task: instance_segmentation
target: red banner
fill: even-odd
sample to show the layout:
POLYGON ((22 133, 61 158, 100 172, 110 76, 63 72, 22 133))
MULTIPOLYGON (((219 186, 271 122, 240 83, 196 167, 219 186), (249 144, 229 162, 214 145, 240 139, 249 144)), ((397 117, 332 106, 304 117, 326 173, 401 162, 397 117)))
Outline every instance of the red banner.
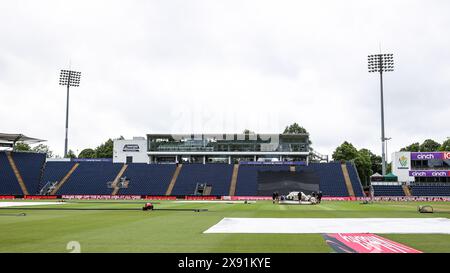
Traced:
POLYGON ((185 200, 216 200, 219 199, 215 196, 185 196, 185 200))
POLYGON ((141 199, 141 195, 62 195, 63 200, 64 199, 69 199, 88 200, 136 200, 141 199))
POLYGON ((329 201, 355 201, 356 199, 356 197, 322 197, 321 201, 322 200, 329 201))
POLYGON ((15 199, 15 196, 9 195, 0 195, 0 199, 15 199))
POLYGON ((41 200, 49 200, 58 199, 58 196, 56 195, 25 195, 23 199, 41 200))
POLYGON ((272 200, 272 197, 268 196, 222 196, 222 200, 242 201, 249 200, 255 201, 260 200, 258 201, 268 200, 272 200))
POLYGON ((149 200, 175 200, 177 199, 176 196, 145 196, 144 199, 149 200))

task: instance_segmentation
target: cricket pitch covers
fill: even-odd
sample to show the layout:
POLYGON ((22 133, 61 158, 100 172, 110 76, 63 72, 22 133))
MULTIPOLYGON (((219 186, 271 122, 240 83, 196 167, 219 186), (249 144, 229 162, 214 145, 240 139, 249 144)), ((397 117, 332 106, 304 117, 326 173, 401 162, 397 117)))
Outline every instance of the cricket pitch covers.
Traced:
POLYGON ((368 233, 391 234, 450 234, 450 220, 446 218, 345 218, 223 218, 220 222, 208 229, 203 233, 282 233, 299 234, 304 233, 308 234, 315 233, 368 233))

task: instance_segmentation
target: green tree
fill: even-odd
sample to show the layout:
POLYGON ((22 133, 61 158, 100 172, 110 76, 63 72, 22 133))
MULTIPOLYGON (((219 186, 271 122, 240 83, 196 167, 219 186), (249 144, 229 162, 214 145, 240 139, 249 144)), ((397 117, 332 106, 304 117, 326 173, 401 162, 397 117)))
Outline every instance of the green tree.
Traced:
POLYGON ((414 143, 401 149, 400 151, 409 152, 419 152, 420 150, 420 145, 417 141, 416 143, 414 143))
POLYGON ((73 153, 75 152, 69 149, 67 153, 67 158, 77 158, 75 153, 73 153))
POLYGON ((349 161, 353 161, 356 167, 357 171, 362 183, 365 185, 367 185, 371 175, 374 173, 374 169, 377 170, 382 167, 377 165, 379 160, 381 163, 381 158, 373 153, 367 149, 362 149, 358 150, 349 142, 346 141, 336 148, 332 155, 333 160, 338 161, 344 162, 349 161))
MULTIPOLYGON (((309 134, 309 133, 305 128, 301 126, 297 123, 294 123, 286 127, 285 130, 284 129, 283 134, 309 134)), ((314 149, 311 147, 312 143, 311 139, 308 136, 308 143, 310 151, 311 151, 314 149)))
POLYGON ((78 158, 96 158, 96 151, 94 149, 88 148, 86 149, 84 149, 79 153, 78 158))
POLYGON ((386 172, 388 173, 392 173, 392 162, 390 163, 388 163, 386 167, 386 172))
POLYGON ((48 145, 40 144, 32 148, 32 151, 35 152, 41 153, 45 153, 47 158, 50 158, 54 157, 53 153, 50 149, 48 145))
POLYGON ((443 142, 439 149, 441 151, 450 151, 450 138, 447 139, 447 140, 443 142))
POLYGON ((113 141, 112 139, 108 139, 107 141, 99 146, 95 149, 97 159, 98 158, 112 158, 113 156, 113 141))
POLYGON ((370 156, 371 166, 372 173, 382 173, 382 157, 373 153, 372 151, 363 148, 359 151, 360 153, 362 152, 370 156))
POLYGON ((368 185, 368 182, 370 177, 373 173, 372 168, 372 164, 371 157, 373 154, 370 150, 366 149, 361 149, 360 151, 359 149, 357 156, 354 160, 358 173, 359 176, 364 185, 368 185))
POLYGON ((431 139, 426 139, 420 146, 420 152, 431 152, 438 151, 441 146, 441 144, 431 139))
POLYGON ((283 133, 286 134, 297 134, 308 133, 308 131, 303 127, 296 123, 294 123, 291 125, 286 127, 283 133))
POLYGON ((338 161, 348 161, 355 160, 358 155, 358 150, 350 143, 346 141, 336 148, 332 155, 333 160, 338 161))
POLYGON ((27 144, 22 142, 16 142, 13 149, 15 150, 13 151, 32 151, 31 146, 27 144))

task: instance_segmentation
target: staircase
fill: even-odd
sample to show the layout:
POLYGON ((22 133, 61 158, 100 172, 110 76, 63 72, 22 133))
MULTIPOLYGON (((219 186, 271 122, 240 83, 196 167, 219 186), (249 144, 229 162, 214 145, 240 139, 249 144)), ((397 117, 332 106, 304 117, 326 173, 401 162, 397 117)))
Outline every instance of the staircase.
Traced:
POLYGON ((353 188, 348 171, 347 166, 346 164, 341 164, 342 171, 344 176, 345 183, 350 197, 355 197, 355 194, 353 188))
POLYGON ((51 193, 51 195, 55 195, 60 188, 64 185, 76 169, 78 168, 79 164, 80 163, 75 163, 77 164, 74 164, 67 174, 63 177, 63 179, 59 182, 51 193))
POLYGON ((183 164, 178 164, 177 168, 176 169, 169 185, 165 195, 171 195, 172 191, 174 187, 179 174, 181 170, 183 164))
POLYGON ((115 178, 111 186, 112 186, 113 190, 112 195, 117 195, 118 192, 120 188, 118 187, 117 186, 118 182, 119 182, 121 177, 122 177, 128 166, 127 164, 124 164, 119 172, 115 178))
POLYGON ((234 196, 236 191, 237 180, 239 167, 239 164, 234 164, 233 170, 232 177, 230 185, 229 196, 234 196))
POLYGON ((12 156, 12 154, 11 152, 7 152, 6 154, 11 167, 16 177, 19 184, 24 195, 29 195, 29 193, 24 182, 19 170, 18 169, 12 156))
POLYGON ((203 194, 204 196, 208 196, 211 195, 212 190, 212 186, 208 185, 207 185, 204 190, 203 194))
POLYGON ((402 185, 403 190, 405 194, 405 196, 411 196, 411 192, 408 186, 406 185, 402 185))

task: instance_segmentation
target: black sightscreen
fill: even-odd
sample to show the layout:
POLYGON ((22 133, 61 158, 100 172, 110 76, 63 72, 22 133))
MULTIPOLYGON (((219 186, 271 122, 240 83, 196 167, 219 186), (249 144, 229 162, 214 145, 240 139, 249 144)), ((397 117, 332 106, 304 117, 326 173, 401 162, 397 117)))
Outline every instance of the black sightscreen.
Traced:
POLYGON ((295 191, 300 191, 306 194, 310 194, 314 191, 319 191, 319 178, 314 171, 308 171, 302 170, 298 172, 284 171, 262 171, 258 172, 258 195, 263 196, 271 196, 273 192, 277 192, 282 195, 286 195, 290 192, 295 191))

